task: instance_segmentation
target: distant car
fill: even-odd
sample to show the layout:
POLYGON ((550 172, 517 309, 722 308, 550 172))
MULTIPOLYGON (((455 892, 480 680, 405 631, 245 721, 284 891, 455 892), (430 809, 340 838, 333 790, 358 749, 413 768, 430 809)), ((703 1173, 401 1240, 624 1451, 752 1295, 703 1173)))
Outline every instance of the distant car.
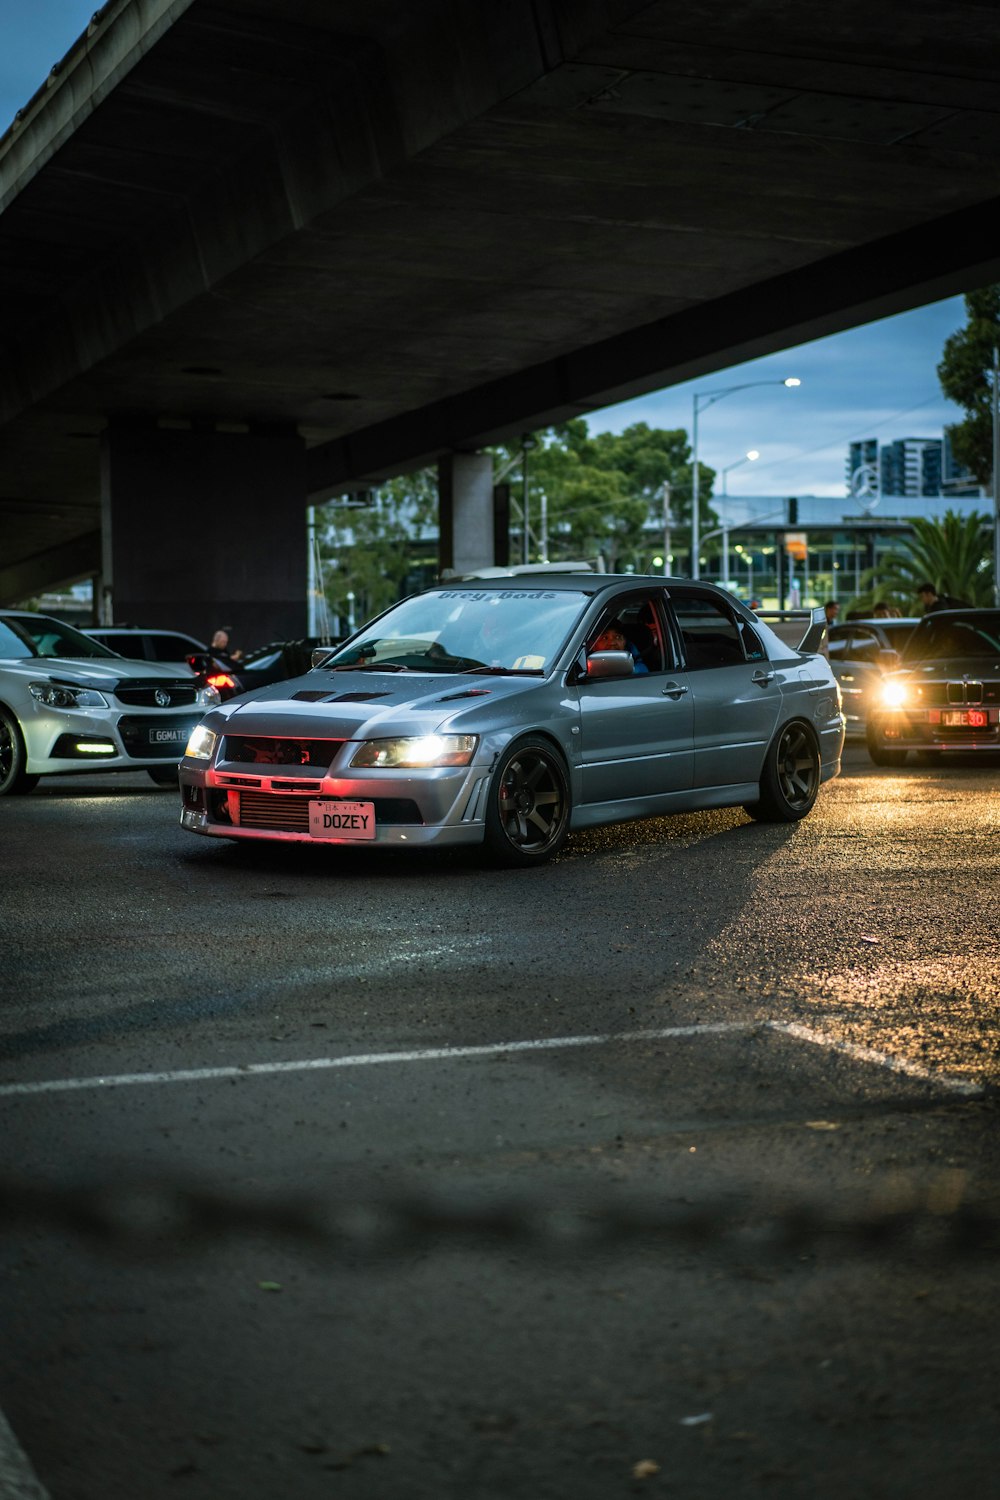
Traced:
POLYGON ((90 636, 51 617, 25 611, 0 611, 0 796, 32 791, 41 776, 93 772, 146 770, 156 784, 177 784, 177 763, 189 735, 207 708, 219 703, 219 694, 169 665, 124 659, 90 636))
POLYGON ((313 649, 325 643, 318 637, 308 637, 295 640, 272 642, 251 652, 247 657, 223 663, 206 651, 192 654, 187 660, 201 681, 216 688, 223 701, 278 681, 300 675, 310 668, 313 649))
POLYGON ((756 820, 792 823, 809 813, 822 783, 839 771, 844 732, 837 685, 826 657, 789 647, 726 592, 698 582, 587 573, 452 581, 398 603, 336 648, 314 653, 318 664, 304 675, 231 700, 210 711, 192 735, 181 766, 182 827, 207 837, 401 848, 479 844, 501 865, 539 865, 559 851, 570 831, 657 814, 740 805, 756 820), (612 624, 627 649, 592 649, 612 624))
POLYGON ((160 662, 191 670, 188 659, 193 653, 207 653, 209 648, 202 642, 183 632, 151 627, 113 626, 85 627, 83 633, 98 641, 112 651, 126 658, 160 662))
POLYGON ((920 617, 860 619, 833 625, 828 631, 828 652, 831 665, 840 687, 848 737, 864 737, 870 703, 886 672, 899 666, 899 656, 920 617))
POLYGON ((935 759, 944 753, 1000 751, 1000 610, 964 608, 931 613, 919 620, 902 649, 899 668, 884 676, 868 716, 866 742, 873 763, 887 766, 902 765, 912 749, 923 759, 935 759))

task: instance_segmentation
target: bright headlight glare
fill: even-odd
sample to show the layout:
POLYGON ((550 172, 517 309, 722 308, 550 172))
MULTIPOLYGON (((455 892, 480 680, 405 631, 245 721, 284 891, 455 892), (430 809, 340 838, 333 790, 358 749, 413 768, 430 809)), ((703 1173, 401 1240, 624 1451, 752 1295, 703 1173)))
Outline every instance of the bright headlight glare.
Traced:
POLYGON ((356 768, 435 768, 469 765, 477 748, 477 737, 468 735, 433 735, 365 741, 352 758, 351 765, 356 768))
POLYGON ((896 681, 888 681, 881 686, 881 700, 883 707, 890 709, 896 709, 904 706, 909 699, 909 687, 907 683, 896 681))
POLYGON ((184 752, 186 756, 192 758, 210 760, 212 756, 218 736, 212 731, 203 725, 198 725, 192 732, 184 752))
POLYGON ((48 707, 67 709, 90 707, 108 707, 107 700, 98 690, 48 682, 35 682, 29 684, 29 691, 33 698, 48 707))

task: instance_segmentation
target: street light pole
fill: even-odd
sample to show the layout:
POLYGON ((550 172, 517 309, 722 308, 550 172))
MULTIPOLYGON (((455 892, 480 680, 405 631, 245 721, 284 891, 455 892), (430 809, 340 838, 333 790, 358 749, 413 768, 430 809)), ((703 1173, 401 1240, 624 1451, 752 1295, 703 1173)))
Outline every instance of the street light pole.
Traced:
POLYGON ((668 480, 663 483, 663 528, 664 536, 663 559, 663 576, 669 576, 670 570, 671 529, 672 521, 670 508, 671 500, 671 486, 668 480))
MULTIPOLYGON (((722 586, 728 588, 730 581, 729 535, 728 504, 724 509, 722 532, 723 556, 722 586)), ((756 460, 760 455, 758 450, 752 449, 747 451, 744 457, 725 467, 722 471, 722 497, 728 500, 727 483, 727 475, 730 470, 741 465, 746 462, 756 460)))
POLYGON ((715 391, 693 393, 692 433, 692 509, 691 538, 691 575, 695 580, 700 577, 699 551, 701 539, 699 533, 700 524, 699 507, 699 459, 698 422, 699 412, 727 395, 753 387, 772 385, 781 385, 787 387, 798 387, 802 381, 796 377, 789 377, 782 380, 769 380, 748 382, 715 391))

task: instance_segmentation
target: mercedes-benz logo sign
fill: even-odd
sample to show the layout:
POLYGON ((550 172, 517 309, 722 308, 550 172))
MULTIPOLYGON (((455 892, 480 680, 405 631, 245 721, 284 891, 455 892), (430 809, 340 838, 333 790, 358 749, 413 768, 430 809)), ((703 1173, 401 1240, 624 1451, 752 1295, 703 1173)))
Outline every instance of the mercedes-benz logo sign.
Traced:
POLYGON ((171 701, 171 695, 166 689, 158 688, 155 692, 155 702, 160 707, 168 707, 171 701))

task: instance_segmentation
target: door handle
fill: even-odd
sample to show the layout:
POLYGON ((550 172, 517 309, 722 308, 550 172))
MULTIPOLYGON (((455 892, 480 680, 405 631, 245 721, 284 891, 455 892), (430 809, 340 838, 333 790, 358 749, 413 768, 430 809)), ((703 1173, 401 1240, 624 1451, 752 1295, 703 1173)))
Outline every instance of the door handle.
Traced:
POLYGON ((759 669, 752 674, 751 681, 757 685, 764 686, 770 683, 777 674, 773 671, 764 671, 759 669))
POLYGON ((680 684, 672 681, 662 688, 662 694, 676 700, 683 695, 688 693, 689 689, 686 684, 680 684))

